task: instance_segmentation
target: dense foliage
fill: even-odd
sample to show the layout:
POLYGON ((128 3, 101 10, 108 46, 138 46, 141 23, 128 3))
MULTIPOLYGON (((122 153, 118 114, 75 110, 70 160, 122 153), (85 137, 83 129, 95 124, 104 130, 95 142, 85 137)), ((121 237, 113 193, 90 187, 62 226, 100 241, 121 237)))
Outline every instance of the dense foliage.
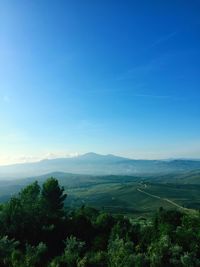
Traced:
POLYGON ((7 203, 0 206, 0 266, 21 267, 115 267, 142 267, 148 266, 155 267, 164 266, 168 267, 172 266, 184 266, 191 267, 200 266, 200 215, 197 213, 184 213, 173 210, 165 210, 161 208, 152 218, 147 220, 143 218, 134 221, 120 215, 116 216, 84 206, 75 210, 64 210, 64 202, 66 195, 63 188, 59 186, 58 182, 55 178, 50 178, 40 187, 37 182, 30 185, 21 191, 18 195, 11 198, 7 203))

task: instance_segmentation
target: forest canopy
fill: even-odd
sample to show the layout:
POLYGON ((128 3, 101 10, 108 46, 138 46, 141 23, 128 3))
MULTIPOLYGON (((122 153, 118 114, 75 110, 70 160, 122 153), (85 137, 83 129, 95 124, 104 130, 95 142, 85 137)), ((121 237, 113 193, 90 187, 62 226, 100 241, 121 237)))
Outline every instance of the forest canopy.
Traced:
POLYGON ((183 212, 176 210, 166 210, 161 208, 149 219, 142 218, 133 220, 121 215, 113 215, 102 210, 97 210, 91 207, 83 206, 73 210, 65 208, 64 203, 67 196, 63 187, 61 187, 55 178, 48 178, 41 187, 37 181, 23 189, 18 195, 14 196, 6 203, 0 205, 0 266, 5 267, 82 267, 155 267, 164 266, 168 267, 183 266, 194 267, 200 266, 200 213, 183 212))

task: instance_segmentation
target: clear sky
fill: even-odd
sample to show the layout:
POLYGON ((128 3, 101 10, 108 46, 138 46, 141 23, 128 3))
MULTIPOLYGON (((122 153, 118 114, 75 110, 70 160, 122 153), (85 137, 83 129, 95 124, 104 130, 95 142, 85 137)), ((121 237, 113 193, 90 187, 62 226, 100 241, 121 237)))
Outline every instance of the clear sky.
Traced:
POLYGON ((45 157, 64 156, 70 154, 92 151, 105 154, 110 153, 136 158, 200 157, 200 1, 196 0, 157 0, 147 1, 95 0, 37 0, 33 1, 21 0, 0 0, 0 164, 34 160, 45 157))

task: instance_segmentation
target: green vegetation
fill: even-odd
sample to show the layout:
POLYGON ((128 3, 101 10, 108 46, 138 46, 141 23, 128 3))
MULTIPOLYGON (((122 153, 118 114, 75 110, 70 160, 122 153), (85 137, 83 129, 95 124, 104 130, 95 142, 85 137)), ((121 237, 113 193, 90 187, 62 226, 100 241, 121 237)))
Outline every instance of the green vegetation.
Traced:
POLYGON ((192 209, 200 209, 200 185, 190 185, 170 183, 171 184, 165 183, 139 182, 128 182, 124 183, 107 183, 78 188, 68 189, 69 197, 66 201, 66 205, 70 207, 79 207, 83 204, 91 206, 95 208, 102 209, 114 213, 122 213, 133 217, 137 217, 141 215, 147 217, 156 211, 161 206, 167 209, 171 209, 172 208, 180 210, 184 207, 192 209), (180 207, 176 206, 177 203, 180 207))
MULTIPOLYGON (((172 210, 161 208, 153 215, 146 219, 141 217, 136 219, 131 219, 123 215, 112 214, 104 210, 98 210, 91 207, 84 206, 74 209, 65 208, 64 203, 67 198, 64 188, 60 186, 57 180, 53 178, 48 178, 41 187, 37 182, 35 182, 21 190, 19 194, 11 198, 7 203, 1 204, 0 209, 0 267, 133 267, 173 267, 180 266, 195 267, 200 266, 200 215, 198 211, 186 210, 182 208, 173 209, 172 210)), ((157 196, 151 197, 155 193, 153 185, 140 184, 122 185, 112 183, 112 189, 108 188, 106 193, 110 194, 109 190, 113 190, 118 193, 113 197, 121 196, 121 205, 130 202, 129 195, 139 194, 132 201, 141 196, 152 199, 152 201, 156 201, 157 196), (146 192, 142 194, 139 190, 146 192)), ((98 191, 102 198, 105 185, 99 185, 98 191)), ((90 188, 89 191, 93 195, 97 192, 96 188, 90 188)), ((171 205, 165 200, 160 200, 164 203, 171 205)), ((82 193, 84 196, 84 189, 82 193)))
MULTIPOLYGON (((176 209, 181 209, 176 204, 182 207, 192 209, 200 209, 200 184, 197 183, 200 181, 199 171, 177 174, 161 176, 156 175, 152 176, 118 176, 114 175, 100 176, 81 175, 62 173, 54 173, 53 176, 55 176, 68 194, 68 197, 65 201, 65 206, 69 208, 77 208, 85 205, 100 209, 116 214, 124 214, 133 217, 143 216, 147 217, 155 212, 161 206, 167 209, 175 208, 176 209), (198 184, 193 184, 194 182, 198 184)), ((2 203, 8 200, 14 195, 15 195, 23 188, 36 180, 32 178, 26 178, 28 179, 0 181, 0 202, 2 203)), ((38 183, 41 186, 49 176, 45 175, 43 176, 37 177, 38 183)))

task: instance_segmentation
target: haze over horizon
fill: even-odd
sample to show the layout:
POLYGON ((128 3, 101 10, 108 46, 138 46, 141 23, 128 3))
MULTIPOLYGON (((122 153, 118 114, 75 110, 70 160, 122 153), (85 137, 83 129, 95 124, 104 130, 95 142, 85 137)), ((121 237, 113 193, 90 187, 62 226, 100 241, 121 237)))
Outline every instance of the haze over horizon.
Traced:
POLYGON ((200 2, 183 0, 167 1, 85 1, 26 1, 2 0, 0 4, 0 165, 35 161, 45 158, 63 157, 83 154, 92 151, 102 154, 112 154, 125 157, 139 159, 196 158, 200 158, 200 89, 200 2))
POLYGON ((196 157, 185 157, 157 158, 148 158, 134 157, 136 158, 131 157, 127 157, 123 155, 105 154, 101 154, 93 152, 87 152, 87 153, 80 154, 82 153, 68 153, 56 154, 50 153, 41 157, 26 157, 26 156, 19 158, 13 159, 13 161, 5 162, 7 163, 0 164, 0 167, 9 166, 17 164, 34 163, 41 162, 47 160, 71 159, 74 158, 74 159, 84 156, 82 157, 89 155, 91 158, 91 160, 93 156, 102 157, 110 156, 118 158, 118 157, 123 159, 126 160, 136 160, 140 161, 147 160, 151 161, 155 160, 160 161, 168 161, 183 160, 200 161, 200 158, 196 157))

